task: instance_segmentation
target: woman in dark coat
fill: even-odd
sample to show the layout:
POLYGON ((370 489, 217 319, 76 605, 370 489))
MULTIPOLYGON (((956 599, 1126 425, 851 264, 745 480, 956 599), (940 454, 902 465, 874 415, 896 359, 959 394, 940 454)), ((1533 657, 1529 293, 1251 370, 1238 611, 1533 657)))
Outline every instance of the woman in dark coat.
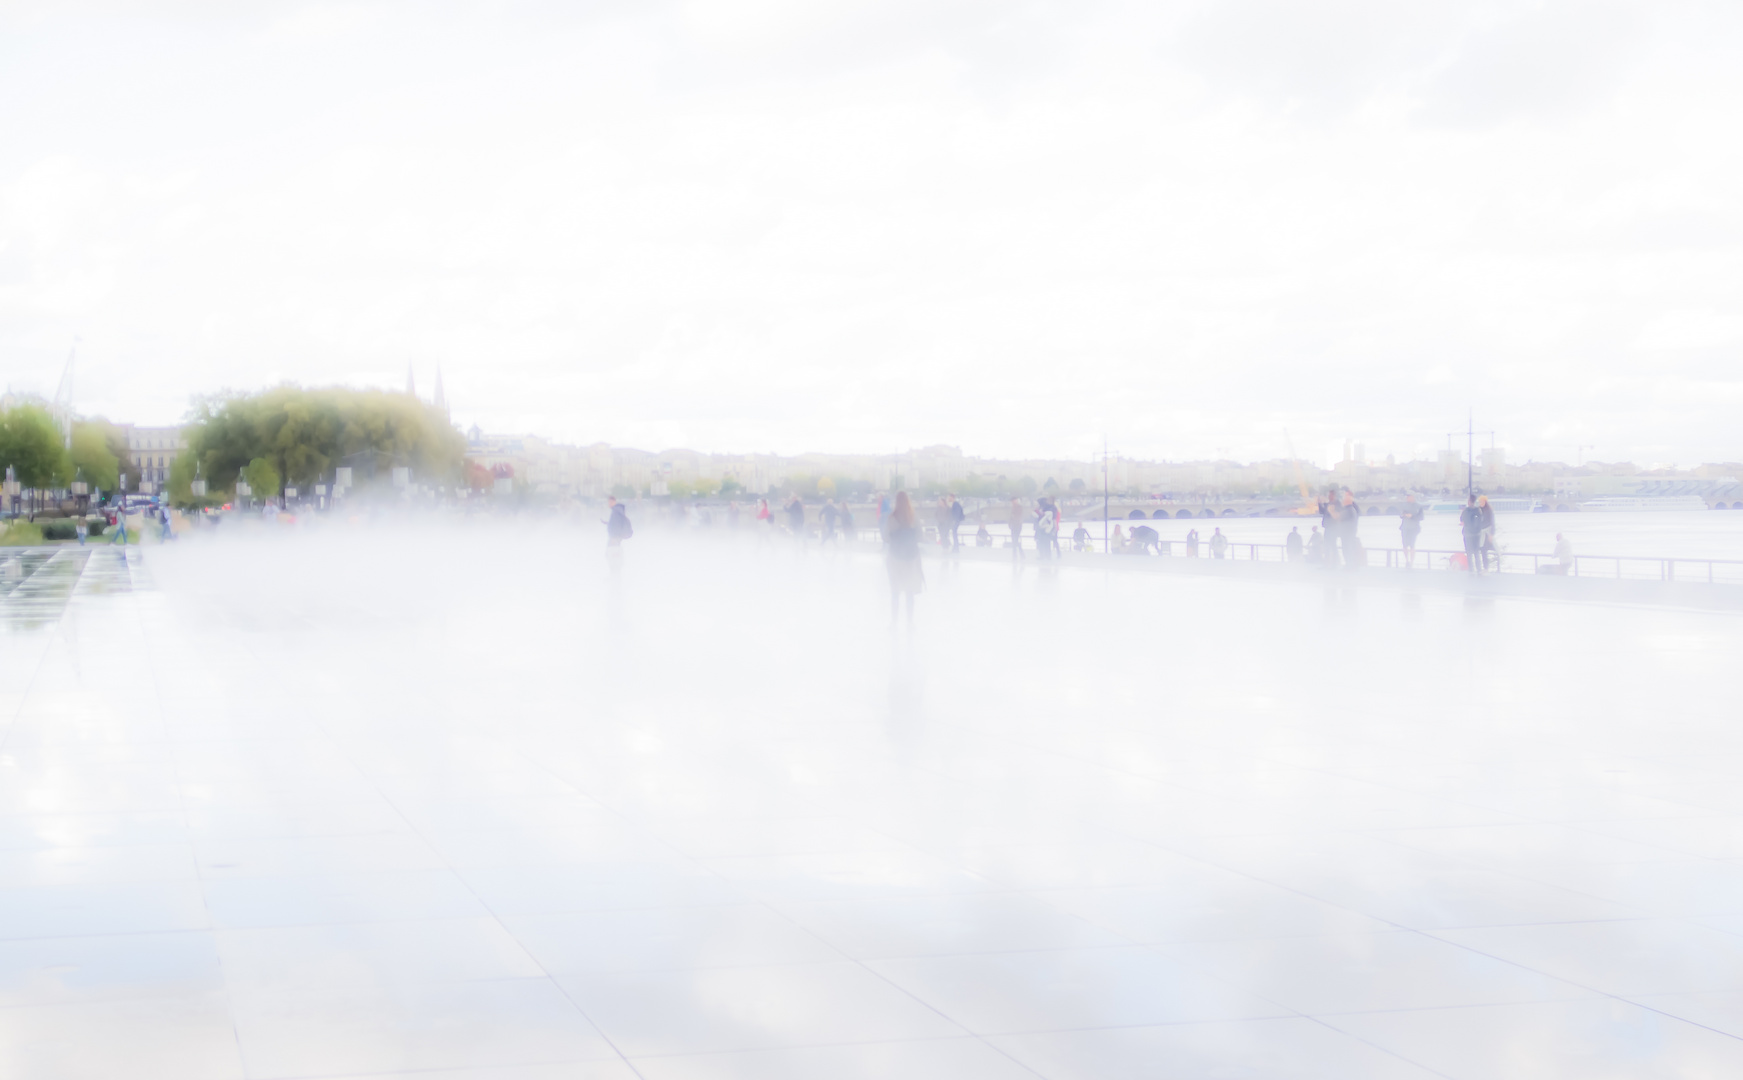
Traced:
POLYGON ((912 626, 914 597, 924 588, 924 577, 920 559, 920 529, 918 517, 907 492, 897 492, 895 506, 888 519, 886 562, 891 586, 891 622, 895 623, 899 606, 905 598, 908 624, 912 626))

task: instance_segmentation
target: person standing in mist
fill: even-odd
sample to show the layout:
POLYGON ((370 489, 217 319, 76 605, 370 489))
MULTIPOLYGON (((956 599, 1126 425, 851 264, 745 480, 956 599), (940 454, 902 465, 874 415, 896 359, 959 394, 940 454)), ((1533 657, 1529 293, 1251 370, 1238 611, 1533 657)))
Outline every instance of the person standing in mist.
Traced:
POLYGON ((1351 491, 1346 487, 1342 494, 1342 504, 1340 510, 1341 545, 1345 569, 1351 569, 1366 565, 1365 551, 1362 546, 1358 534, 1358 530, 1361 512, 1351 491))
POLYGON ((1008 516, 1008 523, 1013 551, 1013 560, 1020 560, 1025 558, 1021 542, 1021 537, 1026 516, 1020 497, 1013 496, 1010 501, 1008 516))
POLYGON ((1411 492, 1408 496, 1401 512, 1400 530, 1403 553, 1407 569, 1413 569, 1416 542, 1421 530, 1424 513, 1424 508, 1417 502, 1415 494, 1411 492))
POLYGON ((906 491, 896 493, 895 505, 888 516, 886 563, 891 587, 891 626, 896 625, 899 606, 905 602, 908 626, 913 626, 914 597, 925 587, 920 555, 920 522, 906 491))
POLYGON ((1480 549, 1484 526, 1481 511, 1477 505, 1476 496, 1468 496, 1467 505, 1460 513, 1461 530, 1467 561, 1467 568, 1472 573, 1480 573, 1481 553, 1480 549))
POLYGON ((1213 535, 1210 539, 1209 546, 1213 558, 1220 560, 1226 557, 1228 546, 1228 540, 1221 532, 1220 527, 1213 529, 1213 535))
POLYGON ((951 545, 951 551, 960 550, 960 530, 966 516, 964 508, 952 492, 949 496, 949 522, 951 545))
POLYGON ((1036 549, 1040 559, 1058 558, 1057 534, 1058 524, 1058 513, 1050 498, 1044 496, 1039 502, 1037 509, 1037 518, 1034 528, 1036 549))
POLYGON ((1296 526, 1292 526, 1285 542, 1286 556, 1286 562, 1301 562, 1303 555, 1303 540, 1296 526))
POLYGON ((1494 569, 1499 570, 1499 554, 1496 542, 1496 524, 1495 513, 1486 495, 1478 496, 1478 508, 1481 518, 1482 530, 1480 538, 1479 549, 1483 562, 1483 569, 1486 573, 1490 568, 1490 556, 1494 555, 1494 569))
POLYGON ((614 575, 620 570, 622 553, 621 546, 623 542, 633 536, 633 528, 622 505, 614 496, 608 498, 607 543, 607 557, 614 575))
POLYGON ((839 515, 834 498, 828 498, 820 512, 821 530, 820 548, 834 542, 836 535, 835 531, 837 519, 839 515))

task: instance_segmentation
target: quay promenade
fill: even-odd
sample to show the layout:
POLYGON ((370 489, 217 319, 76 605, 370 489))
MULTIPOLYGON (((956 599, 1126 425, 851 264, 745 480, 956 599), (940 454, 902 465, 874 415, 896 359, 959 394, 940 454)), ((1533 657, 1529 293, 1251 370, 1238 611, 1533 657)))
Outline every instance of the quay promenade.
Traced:
POLYGON ((584 1077, 590 1080, 805 1077, 1015 1080, 1244 1075, 1381 1080, 1614 1080, 1743 1074, 1743 868, 1743 741, 1722 702, 1743 627, 1729 612, 1491 600, 1423 589, 1406 603, 1328 602, 1319 581, 1375 581, 1400 574, 1315 575, 1261 562, 1067 557, 1063 572, 1011 571, 1005 551, 929 561, 915 629, 890 629, 881 559, 639 531, 614 575, 600 551, 524 545, 506 528, 353 534, 264 530, 140 548, 53 551, 1 600, 0 703, 0 1076, 27 1078, 584 1077), (1116 564, 1167 571, 1094 574, 1116 564))

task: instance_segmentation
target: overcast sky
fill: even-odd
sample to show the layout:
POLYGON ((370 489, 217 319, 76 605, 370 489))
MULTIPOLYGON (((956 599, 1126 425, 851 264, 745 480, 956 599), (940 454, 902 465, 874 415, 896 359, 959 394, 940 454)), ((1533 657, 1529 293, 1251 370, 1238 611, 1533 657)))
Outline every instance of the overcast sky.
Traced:
POLYGON ((1288 428, 1301 455, 1327 461, 1348 436, 1378 455, 1431 455, 1470 408, 1519 457, 1677 463, 1743 459, 1743 4, 1248 1, 1167 3, 749 0, 727 3, 7 3, 0 7, 0 380, 49 393, 77 336, 80 408, 142 423, 178 420, 194 393, 291 381, 401 387, 411 364, 426 395, 440 364, 457 421, 578 441, 725 451, 886 451, 942 441, 984 456, 1087 456, 1102 443, 1141 458, 1282 457, 1288 428))

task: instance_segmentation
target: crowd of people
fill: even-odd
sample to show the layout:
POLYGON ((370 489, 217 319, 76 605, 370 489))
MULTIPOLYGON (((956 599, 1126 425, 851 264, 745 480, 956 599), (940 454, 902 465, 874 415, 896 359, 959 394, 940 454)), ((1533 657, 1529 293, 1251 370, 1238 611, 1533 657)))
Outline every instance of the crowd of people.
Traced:
MULTIPOLYGON (((1320 521, 1305 537, 1292 525, 1283 545, 1285 561, 1354 569, 1367 565, 1367 554, 1358 533, 1362 512, 1351 489, 1327 488, 1316 501, 1320 521)), ((879 495, 874 506, 890 579, 892 622, 904 605, 911 622, 914 597, 924 589, 925 577, 920 555, 927 542, 919 509, 907 491, 879 495)), ((817 513, 815 527, 808 526, 806 504, 795 494, 777 508, 761 497, 751 509, 730 501, 724 511, 727 527, 735 529, 750 520, 760 543, 769 544, 781 535, 801 545, 814 538, 820 548, 835 545, 840 538, 857 539, 857 524, 848 502, 827 498, 817 513)), ((1040 496, 1031 507, 1013 495, 1004 512, 1012 560, 1026 561, 1025 537, 1040 561, 1060 559, 1061 509, 1051 496, 1040 496)), ((1451 568, 1486 574, 1499 568, 1495 513, 1486 496, 1472 495, 1459 516, 1465 552, 1452 556, 1451 568)), ((953 492, 939 496, 932 509, 936 544, 946 552, 960 551, 967 510, 953 492)), ((1169 550, 1151 525, 1113 526, 1106 547, 1113 554, 1166 554, 1169 550)), ((1399 527, 1404 567, 1414 568, 1426 508, 1410 493, 1399 510, 1399 527)), ((614 572, 619 564, 622 543, 634 534, 624 506, 614 497, 608 501, 607 538, 614 572)), ((1219 526, 1204 540, 1195 526, 1183 537, 1186 557, 1198 558, 1203 546, 1212 560, 1230 557, 1230 541, 1219 526)), ((695 503, 675 510, 683 524, 698 528, 712 527, 714 510, 695 503)), ((1558 533, 1553 562, 1539 572, 1566 573, 1572 564, 1572 545, 1558 533)), ((1074 551, 1094 551, 1094 538, 1080 521, 1070 537, 1074 551)), ((983 512, 974 537, 975 547, 994 546, 983 512)))

